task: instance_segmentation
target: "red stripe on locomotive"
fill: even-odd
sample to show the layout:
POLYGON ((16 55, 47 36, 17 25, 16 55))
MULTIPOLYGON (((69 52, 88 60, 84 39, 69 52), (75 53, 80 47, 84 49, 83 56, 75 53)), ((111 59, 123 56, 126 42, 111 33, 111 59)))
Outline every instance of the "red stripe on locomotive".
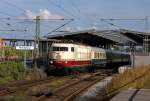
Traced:
POLYGON ((89 65, 91 64, 91 61, 89 60, 81 60, 83 61, 76 60, 78 61, 74 60, 64 60, 66 61, 62 60, 53 60, 53 63, 51 63, 52 65, 59 66, 76 66, 89 65))

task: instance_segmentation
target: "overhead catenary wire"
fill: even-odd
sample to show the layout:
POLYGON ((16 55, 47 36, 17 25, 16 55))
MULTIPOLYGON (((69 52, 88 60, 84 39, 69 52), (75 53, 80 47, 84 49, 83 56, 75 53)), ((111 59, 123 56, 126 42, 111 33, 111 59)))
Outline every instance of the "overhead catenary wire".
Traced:
MULTIPOLYGON (((37 19, 33 19, 31 18, 32 19, 28 18, 18 18, 6 17, 0 17, 0 20, 35 20, 37 19)), ((54 19, 49 19, 51 18, 47 19, 44 19, 40 18, 40 20, 45 21, 56 21, 63 20, 61 21, 66 20, 72 20, 74 18, 66 18, 54 19)))
POLYGON ((14 31, 23 32, 27 30, 15 29, 17 30, 13 29, 0 29, 0 31, 10 31, 10 32, 14 31))
MULTIPOLYGON (((4 23, 8 26, 12 27, 14 30, 21 30, 16 27, 14 27, 14 25, 11 24, 10 23, 2 20, 7 20, 10 21, 10 20, 35 20, 35 19, 18 19, 18 18, 10 18, 10 17, 5 18, 4 16, 3 18, 0 18, 0 21, 4 23)), ((68 20, 73 20, 73 19, 66 19, 66 18, 62 18, 62 19, 39 19, 43 21, 56 21, 56 20, 60 20, 60 21, 68 21, 68 20)), ((8 30, 8 31, 13 31, 13 30, 8 30)), ((3 31, 7 31, 7 30, 3 30, 3 31)), ((2 31, 2 30, 1 30, 2 31)))
MULTIPOLYGON (((109 21, 122 20, 135 21, 145 21, 145 18, 138 18, 132 19, 134 18, 121 18, 123 19, 119 18, 101 18, 100 20, 112 26, 116 27, 120 30, 125 30, 125 28, 123 28, 113 23, 109 22, 109 21)), ((141 35, 135 34, 133 34, 139 37, 144 38, 140 36, 141 35)))
POLYGON ((100 19, 101 21, 106 23, 117 28, 118 29, 123 29, 121 27, 113 23, 109 22, 109 21, 104 19, 100 19))
POLYGON ((16 8, 24 12, 26 12, 26 10, 17 5, 14 4, 6 1, 7 0, 2 0, 0 1, 8 5, 16 8))
POLYGON ((12 15, 5 12, 0 11, 0 14, 7 15, 5 16, 13 17, 13 18, 17 16, 13 15, 12 15))
POLYGON ((1 20, 0 21, 1 22, 2 22, 8 26, 9 26, 14 29, 4 30, 0 30, 1 31, 17 31, 22 32, 20 31, 24 31, 26 30, 19 29, 15 26, 8 22, 1 20))
POLYGON ((25 30, 19 29, 7 22, 1 20, 1 22, 5 23, 6 25, 12 27, 14 29, 3 30, 2 28, 0 31, 17 31, 22 32, 27 30, 25 30))
MULTIPOLYGON (((24 12, 26 12, 26 10, 25 9, 20 7, 20 6, 14 4, 6 1, 7 0, 2 0, 0 1, 6 4, 16 8, 24 12)), ((35 19, 21 18, 7 18, 10 20, 35 20, 35 19)), ((61 18, 59 19, 39 19, 42 20, 70 20, 72 18, 69 19, 65 18, 61 18)), ((17 16, 13 16, 9 14, 2 12, 2 13, 11 17, 15 17, 17 16)), ((52 3, 56 6, 58 7, 60 6, 55 3, 50 1, 52 3)), ((61 7, 59 7, 65 11, 65 12, 69 13, 71 12, 69 12, 61 7)), ((6 19, 4 18, 0 18, 1 19, 6 19)), ((72 14, 71 14, 72 16, 74 15, 72 14)), ((1 14, 1 10, 0 12, 1 14)))
POLYGON ((60 9, 67 14, 73 17, 74 18, 75 16, 75 18, 79 20, 86 25, 89 24, 89 23, 83 20, 82 20, 72 13, 67 10, 63 7, 59 5, 51 0, 47 0, 49 3, 60 9), (78 18, 76 18, 76 17, 77 17, 78 18))
MULTIPOLYGON (((14 28, 12 25, 10 25, 11 24, 3 21, 4 20, 9 20, 9 21, 13 20, 14 22, 14 20, 21 21, 35 21, 35 19, 25 19, 27 18, 23 19, 14 18, 6 17, 8 18, 2 17, 4 18, 0 18, 0 21, 5 23, 5 24, 12 26, 14 28)), ((74 19, 68 19, 70 18, 66 19, 68 18, 64 18, 60 19, 40 19, 40 21, 69 21, 74 19)), ((46 27, 48 26, 43 25, 46 27)), ((16 28, 15 27, 15 29, 16 29, 16 28)))
MULTIPOLYGON (((70 5, 71 3, 72 7, 74 7, 79 14, 86 18, 89 17, 87 18, 91 19, 92 22, 92 20, 89 16, 89 15, 84 14, 86 13, 80 12, 82 11, 78 8, 78 4, 77 6, 76 3, 75 4, 73 0, 70 0, 70 5)), ((93 26, 93 24, 89 23, 87 23, 91 26, 93 26)), ((83 20, 84 20, 84 19, 83 18, 83 20)))
MULTIPOLYGON (((89 17, 87 15, 83 14, 76 4, 72 1, 74 0, 70 0, 70 5, 71 3, 72 7, 74 7, 78 13, 86 18, 89 17)), ((87 23, 91 26, 94 26, 90 23, 87 23)), ((83 20, 84 20, 84 19, 83 18, 83 20)))
POLYGON ((17 29, 9 23, 2 20, 0 21, 4 23, 8 26, 10 26, 15 29, 17 29))
POLYGON ((67 10, 61 6, 51 0, 47 0, 49 3, 55 6, 63 11, 69 15, 74 17, 74 14, 71 13, 67 10))
MULTIPOLYGON (((1 18, 0 17, 1 22, 2 22, 9 26, 13 28, 14 29, 6 30, 2 30, 5 31, 18 31, 20 30, 16 28, 8 22, 2 21, 3 20, 10 20, 8 21, 13 20, 33 20, 34 22, 35 19, 21 18, 20 18, 16 16, 5 13, 2 12, 2 14, 9 16, 10 17, 4 18, 5 17, 1 18)), ((22 11, 25 12, 26 12, 26 10, 17 5, 16 5, 5 0, 1 0, 1 3, 4 3, 10 6, 17 8, 17 9, 22 11)), ((59 19, 39 19, 42 21, 54 21, 59 20, 64 21, 69 20, 69 23, 71 19, 71 21, 74 19, 70 18, 70 19, 65 18, 61 18, 59 19)), ((66 24, 66 23, 62 25, 63 26, 67 25, 66 24)), ((70 12, 68 12, 64 9, 68 14, 70 12)), ((72 14, 71 14, 72 16, 74 15, 72 14)))
MULTIPOLYGON (((14 4, 10 3, 5 0, 2 0, 0 1, 8 5, 16 8, 21 10, 21 11, 25 12, 27 11, 22 8, 14 4)), ((0 11, 0 13, 4 15, 9 16, 7 19, 4 20, 10 20, 11 17, 11 19, 14 18, 12 19, 16 18, 16 16, 11 14, 9 14, 5 12, 0 11)), ((9 23, 1 20, 1 22, 5 23, 6 25, 10 26, 16 30, 19 30, 13 26, 9 23)), ((14 30, 10 30, 8 31, 12 31, 14 30)))
POLYGON ((71 5, 80 13, 81 13, 80 9, 78 9, 76 4, 71 0, 70 1, 71 5))
POLYGON ((52 33, 57 31, 59 29, 72 22, 73 21, 75 20, 71 20, 69 21, 55 29, 48 33, 48 34, 52 34, 52 33))
POLYGON ((132 20, 130 21, 139 20, 145 20, 145 18, 102 18, 100 19, 107 20, 132 20))
MULTIPOLYGON (((145 18, 100 18, 100 20, 109 24, 113 26, 119 27, 121 26, 118 26, 110 22, 107 21, 145 21, 147 19, 145 18)), ((137 25, 137 24, 136 23, 136 25, 137 25)), ((134 26, 135 26, 135 25, 134 24, 134 26)))
MULTIPOLYGON (((20 18, 20 19, 19 18, 16 18, 16 16, 12 16, 13 15, 7 14, 7 13, 3 13, 5 15, 10 16, 9 18, 0 18, 0 19, 7 19, 7 20, 35 20, 35 19, 22 19, 20 18), (13 17, 13 18, 10 18, 10 17, 13 17), (15 18, 14 17, 15 17, 15 18)), ((54 5, 64 11, 65 13, 69 14, 70 16, 76 16, 54 2, 52 2, 52 1, 48 0, 48 2, 52 3, 54 5)), ((14 4, 7 2, 6 0, 2 0, 2 2, 8 5, 12 6, 23 11, 23 12, 26 12, 26 10, 14 4)), ((39 19, 44 21, 45 20, 45 21, 48 20, 48 21, 54 21, 54 20, 72 20, 72 19, 66 19, 66 18, 62 18, 62 19, 39 19)), ((79 19, 80 20, 80 19, 79 19)))

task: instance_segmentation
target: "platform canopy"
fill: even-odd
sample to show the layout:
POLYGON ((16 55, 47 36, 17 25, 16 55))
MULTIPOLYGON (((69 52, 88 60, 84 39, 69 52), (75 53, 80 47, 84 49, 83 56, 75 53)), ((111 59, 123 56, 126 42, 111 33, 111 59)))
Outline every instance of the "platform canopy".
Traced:
POLYGON ((121 29, 116 31, 120 32, 120 34, 124 35, 135 41, 137 41, 135 42, 139 45, 143 45, 143 41, 146 35, 150 40, 150 33, 142 32, 129 30, 121 29))
POLYGON ((53 39, 66 40, 71 40, 75 42, 79 42, 93 46, 104 46, 117 44, 122 45, 130 44, 132 43, 136 44, 136 41, 135 41, 131 39, 125 35, 121 34, 120 33, 119 31, 107 30, 100 31, 92 30, 83 30, 85 31, 69 32, 57 34, 52 34, 45 36, 49 39, 53 39))

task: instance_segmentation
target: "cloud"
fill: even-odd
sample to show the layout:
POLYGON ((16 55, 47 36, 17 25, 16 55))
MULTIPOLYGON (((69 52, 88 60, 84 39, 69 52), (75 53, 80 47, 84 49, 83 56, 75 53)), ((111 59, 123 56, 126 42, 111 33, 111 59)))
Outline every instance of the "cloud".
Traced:
POLYGON ((80 31, 84 30, 82 27, 78 26, 77 27, 73 26, 68 26, 63 29, 66 31, 71 31, 69 32, 74 31, 80 31))
POLYGON ((86 28, 88 30, 97 30, 98 28, 97 27, 93 25, 93 26, 86 28))
POLYGON ((23 18, 34 19, 36 16, 36 14, 29 10, 26 10, 25 15, 23 18))
POLYGON ((83 30, 83 28, 79 26, 75 28, 77 29, 75 30, 81 31, 79 30, 83 30))
POLYGON ((64 30, 68 31, 72 31, 73 30, 72 27, 65 27, 64 30))
POLYGON ((93 25, 94 26, 86 27, 76 26, 78 27, 72 26, 73 27, 69 26, 65 27, 64 30, 66 31, 70 31, 70 32, 74 31, 78 31, 91 30, 98 30, 98 27, 97 27, 93 25))
POLYGON ((51 13, 49 10, 45 9, 41 9, 37 12, 34 12, 30 10, 26 10, 25 14, 23 15, 25 16, 19 17, 17 18, 22 19, 34 19, 37 17, 35 16, 40 16, 41 19, 62 19, 65 17, 55 14, 51 13))

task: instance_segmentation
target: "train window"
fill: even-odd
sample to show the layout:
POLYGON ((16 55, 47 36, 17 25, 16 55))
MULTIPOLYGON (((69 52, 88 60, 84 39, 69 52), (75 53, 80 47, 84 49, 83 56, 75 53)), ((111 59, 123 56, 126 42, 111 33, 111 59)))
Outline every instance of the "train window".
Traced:
POLYGON ((74 52, 74 47, 71 47, 71 51, 74 52))
POLYGON ((102 58, 104 58, 104 53, 102 53, 102 58))
POLYGON ((96 58, 96 52, 94 52, 94 58, 96 58))
POLYGON ((68 51, 68 47, 53 47, 53 51, 68 51))
POLYGON ((107 57, 106 54, 104 54, 105 58, 107 57))
POLYGON ((99 53, 99 58, 101 58, 101 53, 99 53))
POLYGON ((106 58, 106 54, 104 52, 103 57, 106 58))
POLYGON ((105 58, 105 53, 103 53, 103 58, 105 58))
POLYGON ((68 51, 68 47, 60 47, 60 51, 68 51))
POLYGON ((100 59, 102 55, 102 54, 101 52, 100 55, 100 59))
POLYGON ((52 50, 55 51, 59 51, 59 47, 53 47, 52 50))

